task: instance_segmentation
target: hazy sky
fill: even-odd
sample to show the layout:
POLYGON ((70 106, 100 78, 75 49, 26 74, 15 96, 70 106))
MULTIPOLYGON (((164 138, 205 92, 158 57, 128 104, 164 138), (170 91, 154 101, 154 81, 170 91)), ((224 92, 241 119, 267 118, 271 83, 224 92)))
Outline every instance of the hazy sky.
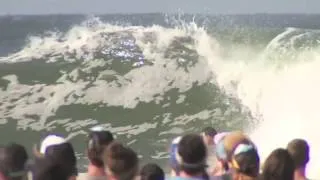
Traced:
POLYGON ((236 13, 320 13, 320 0, 0 0, 0 14, 4 14, 8 13, 13 14, 41 14, 64 13, 133 13, 156 12, 178 12, 179 9, 184 12, 194 13, 195 12, 218 13, 225 13, 229 14, 236 13))

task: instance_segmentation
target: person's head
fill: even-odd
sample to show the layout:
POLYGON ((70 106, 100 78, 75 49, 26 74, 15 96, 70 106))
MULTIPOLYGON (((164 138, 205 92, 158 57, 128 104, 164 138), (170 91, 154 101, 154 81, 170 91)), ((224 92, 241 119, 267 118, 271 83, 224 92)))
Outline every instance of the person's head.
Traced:
POLYGON ((26 151, 24 147, 23 146, 18 144, 12 143, 0 148, 0 170, 2 174, 6 179, 11 180, 16 180, 23 179, 25 178, 27 174, 25 169, 25 165, 28 159, 28 156, 26 151))
POLYGON ((115 142, 110 143, 103 154, 103 160, 105 165, 107 176, 114 178, 112 179, 123 180, 130 180, 134 179, 138 172, 138 165, 139 161, 136 153, 130 148, 118 142, 113 141, 115 142))
POLYGON ((289 153, 286 149, 279 148, 275 150, 271 152, 271 153, 267 158, 263 166, 262 178, 265 180, 293 180, 294 176, 294 162, 289 153))
POLYGON ((189 134, 182 137, 178 145, 178 147, 176 153, 176 158, 179 166, 179 170, 189 175, 190 176, 192 176, 207 175, 203 172, 205 172, 205 168, 207 167, 206 162, 207 154, 206 147, 203 141, 201 136, 194 134, 189 134))
POLYGON ((165 174, 162 168, 160 167, 156 164, 149 163, 142 167, 142 169, 140 171, 140 180, 164 180, 165 178, 165 174))
POLYGON ((258 153, 254 146, 249 144, 239 144, 235 149, 233 154, 232 157, 231 163, 230 163, 233 170, 233 180, 251 179, 255 179, 257 178, 259 174, 259 170, 260 160, 258 153))
POLYGON ((68 167, 64 167, 66 166, 62 163, 60 163, 49 158, 37 158, 33 167, 32 172, 32 179, 35 180, 75 180, 75 177, 68 171, 68 167))
POLYGON ((37 149, 36 145, 35 147, 34 145, 33 152, 36 157, 43 157, 45 155, 47 148, 53 145, 57 145, 62 144, 68 142, 61 136, 60 136, 53 134, 51 134, 47 136, 42 140, 40 147, 40 149, 37 149))
POLYGON ((75 152, 71 143, 61 136, 56 135, 54 134, 50 134, 43 139, 41 143, 40 150, 37 150, 35 146, 33 150, 35 156, 38 158, 49 158, 56 162, 57 163, 64 163, 69 172, 73 174, 75 177, 77 174, 76 161, 76 157, 75 152))
POLYGON ((249 137, 242 132, 240 131, 233 131, 235 132, 231 132, 225 135, 222 140, 224 149, 226 154, 225 153, 225 158, 226 158, 228 162, 230 162, 233 152, 238 145, 239 144, 250 144, 254 146, 253 142, 251 141, 249 137))
POLYGON ((220 135, 219 139, 216 139, 216 145, 215 149, 216 155, 218 161, 218 165, 222 166, 222 167, 225 171, 229 170, 229 163, 231 160, 231 159, 233 152, 238 145, 241 144, 250 144, 254 146, 254 145, 250 139, 244 134, 241 132, 227 132, 229 133, 224 133, 220 135))
POLYGON ((306 166, 309 161, 309 146, 307 142, 305 140, 301 139, 295 139, 288 143, 287 148, 287 149, 293 160, 294 161, 295 169, 299 169, 301 168, 305 169, 306 166))
POLYGON ((213 144, 215 135, 217 134, 217 131, 212 127, 207 127, 203 129, 203 134, 202 132, 203 138, 203 139, 206 145, 209 145, 213 144))
POLYGON ((108 131, 91 131, 89 134, 87 150, 88 159, 89 159, 91 164, 97 167, 102 168, 103 168, 104 164, 103 165, 102 155, 105 149, 114 139, 112 134, 108 131))
POLYGON ((77 168, 77 161, 76 157, 75 152, 71 143, 67 142, 61 144, 49 146, 46 150, 45 153, 45 158, 50 159, 56 163, 59 164, 64 164, 64 168, 68 170, 69 174, 74 175, 72 176, 77 176, 78 173, 77 168))

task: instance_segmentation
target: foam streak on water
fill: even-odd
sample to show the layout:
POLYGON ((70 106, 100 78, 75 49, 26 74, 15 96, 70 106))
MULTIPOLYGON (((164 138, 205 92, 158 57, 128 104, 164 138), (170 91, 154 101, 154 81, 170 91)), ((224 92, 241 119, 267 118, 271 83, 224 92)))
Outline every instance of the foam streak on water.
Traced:
MULTIPOLYGON (((184 55, 196 54, 195 47, 193 40, 200 34, 205 34, 204 30, 193 24, 184 28, 165 28, 155 25, 150 27, 128 26, 115 26, 103 23, 95 19, 94 26, 87 26, 87 21, 80 26, 75 26, 65 33, 54 32, 47 36, 30 36, 27 45, 17 52, 6 57, 0 58, 2 65, 13 64, 36 62, 45 62, 51 64, 53 68, 60 63, 67 65, 59 71, 56 79, 52 79, 48 82, 44 81, 33 81, 33 74, 25 74, 30 76, 27 83, 24 77, 13 73, 0 77, 9 83, 0 90, 0 115, 1 125, 17 120, 16 130, 21 131, 26 131, 30 130, 34 132, 53 131, 61 130, 68 133, 68 138, 72 140, 85 135, 90 126, 99 125, 111 131, 117 136, 123 137, 131 145, 147 144, 136 140, 152 129, 167 127, 150 143, 161 148, 147 151, 156 153, 146 155, 148 157, 163 159, 166 153, 166 140, 173 134, 181 133, 187 129, 179 127, 192 122, 196 119, 207 119, 216 113, 212 110, 203 109, 193 115, 181 114, 173 115, 168 111, 168 121, 161 121, 165 114, 157 114, 153 117, 144 112, 139 114, 139 117, 125 117, 119 121, 106 120, 102 116, 99 120, 87 119, 87 114, 74 112, 69 114, 61 111, 64 107, 74 107, 81 105, 93 112, 100 107, 105 111, 117 107, 127 113, 134 112, 138 105, 150 103, 160 106, 157 110, 161 113, 161 104, 167 102, 166 107, 172 106, 170 99, 166 94, 170 91, 175 90, 179 93, 178 99, 172 104, 183 104, 186 99, 185 93, 195 86, 199 86, 208 82, 212 75, 211 70, 205 60, 191 62, 184 55), (59 110, 67 115, 62 119, 57 116, 59 110), (177 46, 182 51, 175 51, 172 46, 177 46), (180 43, 180 38, 185 39, 184 43, 180 43), (155 144, 158 140, 160 144, 155 144), (77 115, 81 114, 84 118, 77 115)), ((136 148, 139 153, 146 147, 136 148)), ((35 74, 41 71, 40 69, 33 69, 35 74)), ((139 155, 146 156, 142 151, 139 155)), ((84 149, 75 149, 80 152, 84 149)), ((94 114, 99 117, 99 112, 94 114)), ((48 79, 53 78, 48 75, 48 79)))
POLYGON ((63 59, 72 61, 84 58, 91 62, 83 62, 84 68, 80 69, 76 68, 70 72, 61 72, 61 77, 55 82, 58 84, 48 85, 42 84, 26 85, 20 84, 18 78, 14 75, 2 77, 10 82, 6 90, 1 92, 1 101, 10 104, 15 107, 11 109, 3 109, 2 113, 19 120, 27 111, 30 114, 39 115, 43 121, 55 113, 60 106, 72 103, 88 104, 101 103, 112 106, 123 106, 127 108, 133 108, 140 102, 151 102, 156 94, 161 94, 173 88, 179 88, 181 92, 186 91, 191 88, 193 83, 197 82, 200 84, 204 83, 210 76, 210 69, 206 68, 207 61, 201 61, 188 69, 187 73, 183 69, 178 67, 176 63, 171 60, 164 57, 164 52, 176 37, 194 36, 199 31, 204 33, 203 29, 198 31, 197 27, 190 27, 190 31, 179 29, 166 29, 158 26, 154 26, 149 28, 137 27, 127 27, 113 26, 101 23, 98 27, 93 28, 80 26, 74 27, 62 37, 54 34, 50 37, 41 38, 39 37, 31 37, 30 42, 24 49, 8 57, 3 57, 2 62, 9 63, 36 60, 48 56, 47 62, 52 62, 57 61, 60 56, 68 57, 68 53, 74 53, 71 59, 63 59), (94 81, 85 81, 79 78, 79 70, 89 72, 94 68, 107 64, 102 60, 93 60, 93 54, 100 46, 108 46, 110 39, 103 39, 101 33, 117 33, 121 34, 122 31, 130 34, 135 37, 136 43, 142 50, 145 59, 152 59, 153 66, 144 66, 130 71, 123 76, 114 71, 110 70, 102 71, 94 81), (106 75, 113 76, 117 79, 108 83, 102 78, 106 75), (150 32, 155 38, 151 41, 145 41, 146 37, 150 32), (20 97, 27 92, 31 93, 32 96, 20 97), (44 97, 46 101, 37 103, 38 99, 44 97), (20 99, 15 103, 10 101, 14 99, 20 99))
MULTIPOLYGON (((130 26, 115 26, 98 21, 92 26, 81 25, 75 26, 66 33, 53 33, 49 36, 43 37, 30 37, 28 45, 21 50, 7 57, 0 58, 2 63, 13 63, 27 61, 45 61, 49 63, 62 61, 73 62, 79 61, 80 66, 68 71, 61 71, 58 79, 53 83, 48 85, 43 83, 25 84, 19 82, 19 77, 11 75, 2 78, 10 82, 6 89, 0 90, 0 110, 2 122, 9 118, 19 119, 18 128, 25 128, 29 125, 36 130, 50 129, 54 122, 47 122, 48 118, 54 115, 60 107, 72 104, 102 104, 106 106, 118 106, 133 109, 140 103, 154 102, 158 104, 164 100, 164 94, 175 88, 181 93, 186 92, 192 88, 194 84, 200 85, 206 83, 210 79, 230 96, 238 98, 244 106, 249 108, 253 117, 259 121, 258 126, 254 124, 247 129, 258 146, 260 154, 264 158, 276 147, 285 147, 289 140, 300 137, 307 139, 311 145, 311 162, 308 171, 310 178, 320 178, 315 168, 320 166, 320 146, 318 140, 318 129, 320 114, 319 108, 320 96, 320 81, 319 76, 320 62, 319 49, 301 48, 296 48, 303 38, 313 38, 310 34, 319 32, 306 32, 298 29, 290 28, 273 39, 264 51, 255 51, 253 47, 244 46, 233 50, 227 58, 223 55, 228 49, 220 46, 218 42, 203 29, 198 27, 193 23, 175 28, 166 28, 154 25, 150 27, 130 26), (120 72, 108 67, 117 60, 115 54, 126 60, 132 60, 138 66, 125 72, 120 72), (89 75, 83 78, 83 74, 91 74, 99 67, 104 67, 104 70, 99 71, 97 76, 89 75), (108 59, 96 58, 99 53, 106 55, 114 55, 108 59), (39 116, 39 121, 26 117, 25 114, 39 116), (283 61, 295 59, 288 64, 283 61), (184 55, 193 56, 189 60, 184 55), (172 48, 182 48, 176 51, 172 48)), ((214 111, 203 110, 192 116, 182 115, 173 120, 169 118, 170 114, 164 114, 163 124, 170 122, 173 127, 158 135, 169 134, 175 132, 181 133, 184 131, 173 126, 191 122, 193 118, 210 117, 214 111)), ((131 126, 113 127, 119 135, 126 133, 135 135, 157 127, 158 123, 152 123, 144 122, 139 125, 131 126)), ((80 121, 77 126, 95 125, 96 120, 80 121)), ((182 94, 176 103, 180 104, 187 98, 182 94)), ((66 124, 71 129, 77 127, 71 124, 66 124)), ((156 157, 165 153, 158 151, 156 157)), ((105 127, 110 128, 110 124, 106 122, 105 127)), ((62 120, 64 124, 70 120, 62 120)), ((80 128, 76 133, 82 133, 80 128)), ((136 143, 135 139, 129 143, 136 143)), ((165 104, 163 108, 169 105, 165 104)))

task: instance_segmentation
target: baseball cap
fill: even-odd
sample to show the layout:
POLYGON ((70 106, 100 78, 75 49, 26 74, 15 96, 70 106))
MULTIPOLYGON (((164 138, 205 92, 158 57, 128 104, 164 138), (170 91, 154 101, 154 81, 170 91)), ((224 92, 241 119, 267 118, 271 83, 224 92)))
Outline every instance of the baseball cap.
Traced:
POLYGON ((223 143, 226 154, 227 159, 228 161, 232 160, 230 159, 235 149, 238 145, 242 143, 245 144, 251 144, 253 145, 252 141, 250 139, 247 135, 240 131, 233 131, 235 132, 231 132, 226 135, 225 136, 223 139, 223 143))
POLYGON ((104 131, 104 128, 103 127, 98 125, 99 126, 95 126, 91 128, 90 127, 90 131, 96 132, 103 131, 104 131))
POLYGON ((232 156, 233 152, 238 145, 239 144, 243 143, 246 144, 250 144, 254 145, 247 135, 246 135, 240 131, 235 131, 231 132, 228 132, 222 133, 215 139, 216 147, 216 154, 219 160, 230 161, 232 156))
POLYGON ((49 148, 48 147, 56 145, 62 144, 67 142, 65 138, 62 137, 57 135, 52 134, 47 136, 42 140, 40 147, 40 150, 37 149, 35 144, 34 150, 34 154, 37 156, 42 156, 47 152, 45 151, 49 148))
POLYGON ((257 151, 255 147, 251 144, 239 144, 235 149, 231 159, 231 167, 234 168, 238 172, 250 177, 257 177, 259 172, 260 159, 257 151))

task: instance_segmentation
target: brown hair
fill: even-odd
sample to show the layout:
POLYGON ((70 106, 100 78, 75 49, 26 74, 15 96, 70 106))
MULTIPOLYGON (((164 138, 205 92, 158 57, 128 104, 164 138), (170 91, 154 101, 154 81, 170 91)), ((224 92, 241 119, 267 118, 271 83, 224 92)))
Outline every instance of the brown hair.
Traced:
POLYGON ((286 149, 285 149, 280 148, 273 151, 266 160, 263 166, 263 171, 262 176, 263 180, 293 180, 294 178, 294 163, 289 153, 286 149))
POLYGON ((25 165, 27 161, 28 157, 26 150, 22 145, 14 143, 12 143, 0 148, 0 172, 8 179, 13 180, 17 180, 24 179, 26 176, 25 169, 25 165))
POLYGON ((142 167, 141 171, 140 172, 140 180, 165 180, 165 174, 162 168, 156 164, 150 163, 142 167))
POLYGON ((137 155, 131 148, 127 147, 122 144, 118 142, 112 142, 107 148, 103 156, 103 160, 105 165, 109 172, 111 172, 114 177, 119 180, 130 180, 134 179, 137 174, 138 170, 138 159, 137 155))
POLYGON ((233 155, 232 162, 231 160, 232 167, 236 169, 238 173, 242 174, 249 177, 254 178, 258 177, 259 173, 260 159, 257 150, 251 145, 240 144, 245 146, 242 146, 246 148, 247 149, 244 149, 237 154, 233 155))
POLYGON ((307 142, 305 140, 301 139, 294 139, 287 145, 287 149, 293 160, 295 165, 295 168, 299 168, 307 166, 306 165, 309 161, 309 146, 307 142))
POLYGON ((102 154, 103 154, 105 148, 114 140, 113 136, 110 131, 93 131, 89 133, 88 143, 87 152, 88 158, 93 165, 98 167, 102 167, 104 166, 102 158, 102 154))

